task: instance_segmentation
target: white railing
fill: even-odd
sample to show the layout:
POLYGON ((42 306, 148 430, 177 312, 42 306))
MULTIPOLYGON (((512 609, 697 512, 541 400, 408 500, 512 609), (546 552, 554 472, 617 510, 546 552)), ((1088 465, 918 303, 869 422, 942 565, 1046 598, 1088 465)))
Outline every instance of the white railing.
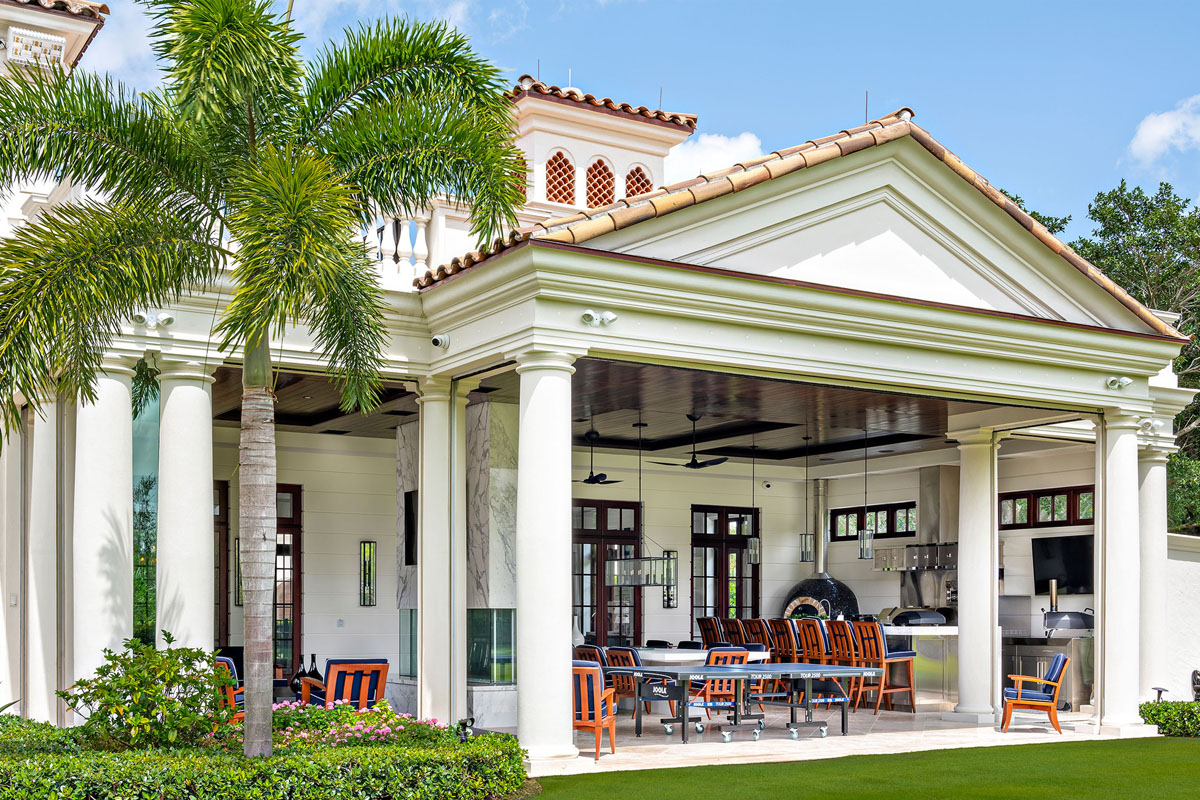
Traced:
POLYGON ((383 214, 375 227, 377 248, 374 254, 377 259, 381 283, 384 288, 403 291, 412 289, 412 279, 424 275, 429 266, 431 212, 423 210, 416 212, 402 212, 398 214, 383 214))

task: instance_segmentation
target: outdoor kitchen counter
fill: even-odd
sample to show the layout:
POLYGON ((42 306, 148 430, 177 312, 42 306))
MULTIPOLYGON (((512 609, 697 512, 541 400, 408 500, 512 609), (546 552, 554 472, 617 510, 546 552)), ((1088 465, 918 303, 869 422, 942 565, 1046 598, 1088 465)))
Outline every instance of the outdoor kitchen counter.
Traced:
MULTIPOLYGON (((936 711, 951 710, 957 702, 957 672, 958 626, 894 626, 884 625, 883 630, 892 649, 910 649, 916 652, 914 663, 914 680, 916 684, 916 702, 918 711, 936 711)), ((907 684, 907 675, 903 664, 892 664, 888 682, 898 685, 907 684)), ((892 699, 896 706, 908 707, 908 694, 894 694, 892 699)))

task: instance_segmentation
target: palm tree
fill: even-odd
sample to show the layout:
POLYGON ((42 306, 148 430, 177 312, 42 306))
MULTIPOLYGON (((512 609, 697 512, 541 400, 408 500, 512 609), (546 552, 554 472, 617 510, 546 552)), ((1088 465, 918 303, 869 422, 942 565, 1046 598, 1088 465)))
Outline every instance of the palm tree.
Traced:
POLYGON ((245 754, 252 757, 271 753, 271 659, 276 466, 270 342, 292 324, 309 328, 327 360, 344 409, 367 412, 377 405, 384 339, 381 293, 363 245, 354 235, 382 209, 418 209, 440 192, 469 205, 479 241, 489 241, 515 220, 523 168, 511 139, 511 113, 496 69, 474 53, 465 37, 444 25, 393 20, 357 27, 305 65, 297 51, 301 36, 263 0, 141 0, 156 20, 153 45, 165 78, 162 88, 141 95, 108 77, 47 70, 19 71, 0 85, 0 187, 28 175, 60 175, 92 190, 87 199, 60 205, 0 244, 0 421, 6 431, 18 426, 17 392, 36 407, 47 396, 92 401, 103 352, 131 313, 228 279, 235 289, 216 326, 226 352, 242 351, 243 375, 239 478, 241 554, 245 596, 246 692, 245 754))

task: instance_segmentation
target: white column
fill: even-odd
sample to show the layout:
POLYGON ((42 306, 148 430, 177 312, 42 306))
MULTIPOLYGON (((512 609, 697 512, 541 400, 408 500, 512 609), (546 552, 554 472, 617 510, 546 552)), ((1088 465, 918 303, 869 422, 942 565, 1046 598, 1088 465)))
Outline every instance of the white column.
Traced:
POLYGON ((133 636, 133 512, 131 367, 118 363, 105 363, 97 379, 95 403, 80 402, 76 415, 74 503, 73 570, 74 581, 73 606, 74 679, 91 677, 104 661, 103 649, 122 651, 124 640, 133 636))
POLYGON ((44 402, 40 411, 33 414, 27 451, 29 460, 26 485, 25 612, 25 683, 23 689, 23 713, 29 718, 42 721, 55 721, 57 717, 57 676, 59 659, 58 636, 58 557, 59 519, 58 430, 59 410, 57 402, 52 399, 44 402))
POLYGON ((211 369, 201 362, 166 362, 161 365, 158 488, 156 596, 156 634, 161 647, 162 630, 170 631, 180 646, 213 649, 215 642, 215 620, 214 553, 211 369))
POLYGON ((996 449, 993 432, 989 429, 981 429, 970 433, 950 434, 959 441, 960 463, 958 535, 958 703, 949 717, 984 723, 994 721, 996 699, 994 691, 997 570, 995 553, 997 536, 994 518, 996 501, 995 477, 996 449))
MULTIPOLYGON (((20 699, 21 667, 21 641, 22 589, 21 585, 22 495, 22 432, 18 429, 0 433, 3 439, 0 443, 0 708, 20 699)), ((8 713, 19 713, 19 707, 13 705, 8 713)))
POLYGON ((1097 446, 1102 458, 1103 478, 1102 482, 1103 500, 1100 505, 1101 524, 1097 541, 1097 557, 1100 573, 1100 592, 1096 606, 1100 634, 1097 651, 1097 694, 1101 728, 1117 728, 1139 724, 1138 705, 1139 690, 1140 552, 1138 442, 1139 417, 1107 411, 1103 418, 1102 446, 1097 446))
POLYGON ((413 249, 413 271, 414 277, 422 277, 428 268, 427 262, 429 255, 428 237, 427 229, 430 219, 430 213, 424 209, 414 214, 415 234, 413 249))
POLYGON ((451 501, 452 533, 450 556, 451 668, 451 720, 467 717, 467 694, 467 484, 466 480, 467 442, 466 409, 469 393, 480 384, 477 380, 460 380, 455 382, 452 425, 451 501))
POLYGON ((1167 615, 1166 572, 1168 555, 1167 534, 1167 451, 1147 447, 1139 452, 1139 511, 1140 579, 1141 583, 1139 661, 1140 688, 1139 697, 1142 701, 1155 699, 1154 687, 1165 685, 1168 679, 1165 669, 1168 660, 1163 656, 1170 650, 1166 620, 1167 615))
POLYGON ((420 459, 419 520, 417 568, 418 578, 418 675, 417 682, 418 716, 452 723, 452 672, 451 659, 453 626, 451 580, 451 448, 452 399, 450 380, 430 379, 421 382, 419 388, 420 459))
POLYGON ((572 640, 571 605, 571 393, 572 357, 559 352, 532 352, 517 356, 520 389, 516 558, 516 674, 518 690, 518 738, 532 760, 576 757, 571 720, 572 698, 570 667, 572 640))

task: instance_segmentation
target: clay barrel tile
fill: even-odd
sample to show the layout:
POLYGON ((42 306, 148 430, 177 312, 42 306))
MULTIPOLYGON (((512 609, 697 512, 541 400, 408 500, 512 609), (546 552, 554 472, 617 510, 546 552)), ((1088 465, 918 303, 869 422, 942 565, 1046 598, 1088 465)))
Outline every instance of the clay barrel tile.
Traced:
POLYGON ((573 243, 581 243, 616 229, 612 217, 606 214, 593 219, 571 225, 567 229, 573 236, 573 243))
POLYGON ((708 200, 734 192, 733 185, 729 178, 723 177, 699 186, 693 187, 690 191, 695 198, 695 203, 702 203, 708 200))
POLYGON ((803 169, 807 166, 806 155, 803 153, 796 153, 787 157, 765 164, 764 167, 770 174, 773 179, 803 169))
POLYGON ((741 173, 731 175, 728 179, 731 183, 735 192, 741 191, 752 186, 762 183, 771 179, 771 175, 764 166, 759 166, 741 173))
POLYGON ((656 211, 652 204, 647 202, 614 211, 611 215, 615 229, 621 229, 656 216, 656 211))
POLYGON ((655 208, 656 216, 662 216, 687 207, 693 205, 695 201, 694 196, 689 189, 688 191, 673 192, 651 200, 651 205, 655 208))

